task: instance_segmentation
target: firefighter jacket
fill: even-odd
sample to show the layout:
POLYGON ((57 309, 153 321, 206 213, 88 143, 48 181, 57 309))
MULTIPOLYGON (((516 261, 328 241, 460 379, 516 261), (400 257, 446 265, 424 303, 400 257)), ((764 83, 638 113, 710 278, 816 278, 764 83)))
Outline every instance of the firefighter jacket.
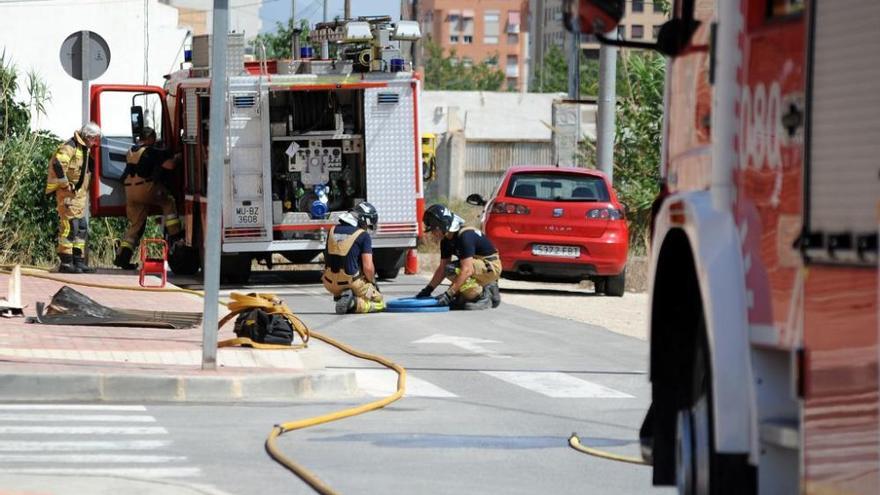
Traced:
POLYGON ((66 205, 74 215, 83 211, 86 205, 89 184, 91 172, 90 167, 90 149, 77 131, 73 137, 58 147, 50 159, 45 194, 56 194, 59 209, 66 205))
POLYGON ((366 232, 361 229, 357 229, 344 240, 340 242, 336 240, 335 234, 335 227, 333 227, 329 233, 327 240, 327 247, 325 253, 325 264, 324 277, 328 283, 338 286, 349 286, 353 280, 362 276, 359 272, 355 274, 348 274, 345 269, 345 260, 358 238, 366 232))

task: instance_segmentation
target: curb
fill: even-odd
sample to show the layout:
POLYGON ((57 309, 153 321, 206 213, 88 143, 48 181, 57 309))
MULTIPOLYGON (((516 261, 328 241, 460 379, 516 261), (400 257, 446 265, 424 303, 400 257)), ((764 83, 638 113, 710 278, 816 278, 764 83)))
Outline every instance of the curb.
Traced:
POLYGON ((354 372, 330 371, 266 376, 191 376, 66 373, 0 373, 0 401, 8 402, 37 401, 93 401, 122 402, 145 401, 168 402, 292 402, 315 399, 358 397, 361 393, 354 372))

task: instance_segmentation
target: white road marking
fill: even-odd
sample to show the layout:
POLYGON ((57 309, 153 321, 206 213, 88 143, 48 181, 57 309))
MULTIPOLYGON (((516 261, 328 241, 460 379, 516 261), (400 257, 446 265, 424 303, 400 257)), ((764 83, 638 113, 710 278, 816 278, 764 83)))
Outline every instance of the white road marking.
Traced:
POLYGON ((164 440, 124 440, 121 441, 0 441, 0 452, 59 452, 115 450, 149 450, 170 447, 173 442, 164 440))
POLYGON ((0 434, 41 434, 64 435, 81 435, 109 434, 124 435, 151 435, 168 434, 166 429, 160 426, 152 427, 125 427, 121 426, 117 427, 91 426, 0 426, 0 434))
POLYGON ((142 405, 106 405, 74 404, 0 404, 0 410, 67 410, 90 411, 146 411, 146 407, 142 405))
POLYGON ((120 422, 143 423, 152 423, 156 422, 155 418, 151 416, 141 415, 84 415, 62 414, 31 414, 27 413, 13 414, 6 414, 0 413, 0 421, 11 422, 32 422, 36 423, 43 422, 120 422))
POLYGON ((453 336, 441 334, 437 334, 412 342, 418 344, 447 344, 455 346, 473 353, 493 358, 510 358, 511 356, 498 353, 482 346, 479 344, 502 343, 498 341, 467 337, 453 336))
MULTIPOLYGON (((355 370, 358 387, 368 395, 375 397, 385 397, 394 393, 397 389, 397 373, 391 370, 373 369, 369 370, 355 370)), ((456 395, 437 386, 408 374, 407 376, 405 397, 457 397, 456 395)))
POLYGON ((202 475, 200 468, 86 468, 82 469, 76 468, 0 468, 0 474, 28 474, 51 475, 96 476, 109 476, 139 478, 168 478, 197 477, 202 475))
POLYGON ((481 372, 514 385, 519 386, 552 398, 633 398, 633 396, 601 385, 560 372, 528 372, 506 371, 483 371, 481 372))
POLYGON ((186 461, 187 457, 181 456, 143 455, 132 454, 0 454, 0 463, 82 463, 86 464, 97 463, 106 464, 135 463, 154 464, 186 461))

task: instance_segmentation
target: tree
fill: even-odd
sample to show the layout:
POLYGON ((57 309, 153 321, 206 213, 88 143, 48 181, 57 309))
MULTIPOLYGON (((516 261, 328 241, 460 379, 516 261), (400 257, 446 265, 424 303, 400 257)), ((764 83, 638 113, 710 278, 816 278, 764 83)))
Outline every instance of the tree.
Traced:
MULTIPOLYGON (((558 92, 568 93, 568 60, 566 56, 558 45, 551 45, 542 61, 540 66, 536 68, 534 78, 531 84, 532 91, 541 93, 558 92)), ((588 59, 581 53, 579 72, 580 72, 580 93, 582 97, 588 95, 595 96, 598 92, 598 61, 594 59, 588 59)))
POLYGON ((426 54, 425 61, 425 89, 432 90, 458 90, 463 91, 472 90, 497 91, 501 89, 505 79, 504 73, 494 65, 484 61, 470 65, 465 64, 457 55, 454 49, 448 55, 444 54, 443 48, 434 43, 426 42, 425 47, 426 54))

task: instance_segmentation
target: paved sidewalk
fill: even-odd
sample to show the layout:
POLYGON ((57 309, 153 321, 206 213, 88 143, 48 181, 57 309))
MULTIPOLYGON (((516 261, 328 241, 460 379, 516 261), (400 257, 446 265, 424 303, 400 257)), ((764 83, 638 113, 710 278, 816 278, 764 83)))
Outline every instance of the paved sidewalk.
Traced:
MULTIPOLYGON (((180 330, 122 327, 98 327, 27 324, 24 318, 0 318, 0 401, 71 400, 134 401, 292 401, 308 399, 351 397, 359 394, 354 373, 325 369, 325 363, 342 352, 315 339, 303 350, 259 350, 238 347, 217 349, 217 370, 201 370, 202 326, 180 330)), ((192 294, 103 289, 67 284, 103 305, 118 308, 197 312, 203 311, 203 299, 192 294)), ((22 276, 22 297, 26 316, 35 316, 36 302, 49 303, 53 295, 65 284, 57 281, 22 276)), ((94 274, 54 275, 62 279, 139 288, 137 275, 115 271, 94 274)), ((219 332, 218 341, 233 337, 232 322, 228 322, 219 332)), ((0 273, 0 297, 4 297, 8 276, 0 273)), ((228 312, 222 307, 220 317, 228 312)))

